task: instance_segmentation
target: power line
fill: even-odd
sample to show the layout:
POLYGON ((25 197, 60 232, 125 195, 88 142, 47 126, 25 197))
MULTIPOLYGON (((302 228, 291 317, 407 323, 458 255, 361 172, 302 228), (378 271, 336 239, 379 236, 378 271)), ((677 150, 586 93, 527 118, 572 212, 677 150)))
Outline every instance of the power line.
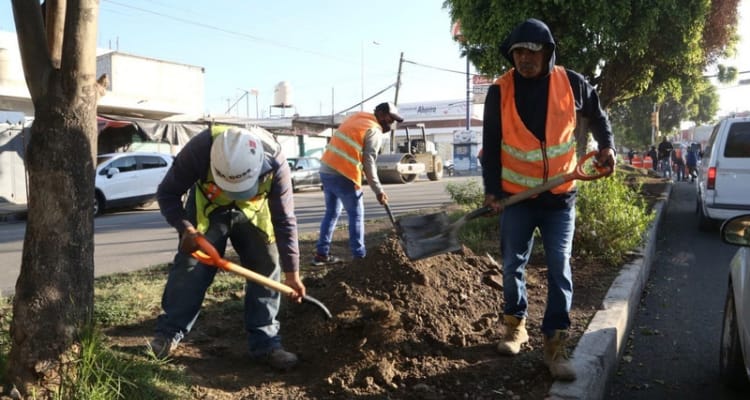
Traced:
POLYGON ((336 59, 340 61, 350 62, 352 60, 338 58, 335 56, 318 52, 305 48, 294 46, 264 38, 259 36, 251 35, 246 33, 222 28, 212 25, 188 19, 143 8, 111 0, 103 0, 106 2, 126 8, 157 16, 186 24, 235 36, 244 39, 246 39, 264 44, 306 53, 330 59, 336 59))
MULTIPOLYGON (((447 72, 455 73, 463 75, 466 75, 466 71, 459 71, 445 68, 441 67, 433 66, 417 62, 405 59, 403 59, 403 62, 423 67, 442 71, 447 72)), ((474 76, 483 76, 480 74, 476 74, 472 73, 469 75, 474 76)))

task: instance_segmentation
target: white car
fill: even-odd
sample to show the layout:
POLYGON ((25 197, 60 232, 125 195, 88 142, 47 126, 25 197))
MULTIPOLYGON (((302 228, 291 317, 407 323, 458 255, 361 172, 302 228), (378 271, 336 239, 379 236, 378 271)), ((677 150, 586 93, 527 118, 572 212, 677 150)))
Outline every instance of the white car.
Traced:
POLYGON ((750 213, 726 220, 721 229, 721 237, 724 242, 740 246, 730 263, 729 283, 724 311, 720 350, 720 375, 724 383, 733 388, 747 388, 750 381, 750 220, 750 213))
POLYGON ((96 172, 95 185, 94 214, 99 215, 106 209, 144 206, 154 201, 158 186, 171 166, 174 158, 168 154, 144 152, 129 152, 127 153, 111 153, 98 155, 96 172))
POLYGON ((715 229, 716 223, 732 217, 750 212, 750 117, 727 117, 716 124, 707 143, 704 153, 696 187, 697 191, 697 200, 696 209, 698 216, 698 225, 701 230, 715 229))

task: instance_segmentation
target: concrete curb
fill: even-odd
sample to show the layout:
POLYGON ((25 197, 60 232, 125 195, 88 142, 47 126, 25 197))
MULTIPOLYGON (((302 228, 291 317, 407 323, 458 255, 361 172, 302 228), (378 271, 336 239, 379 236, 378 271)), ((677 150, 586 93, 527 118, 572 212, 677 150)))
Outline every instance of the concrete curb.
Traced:
POLYGON ((612 284, 603 301, 602 309, 596 313, 574 350, 571 362, 577 374, 577 379, 572 382, 554 382, 548 393, 548 400, 598 400, 606 398, 606 391, 616 372, 618 363, 640 301, 643 290, 648 279, 656 248, 656 234, 662 221, 672 188, 671 183, 664 194, 665 198, 657 203, 654 209, 656 216, 647 232, 647 239, 639 251, 640 257, 622 268, 621 272, 612 284))

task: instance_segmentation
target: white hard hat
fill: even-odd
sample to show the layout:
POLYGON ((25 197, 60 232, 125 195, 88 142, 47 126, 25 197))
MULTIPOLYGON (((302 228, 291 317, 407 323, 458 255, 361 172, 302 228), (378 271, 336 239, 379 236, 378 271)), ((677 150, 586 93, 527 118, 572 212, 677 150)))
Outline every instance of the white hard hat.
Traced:
POLYGON ((251 198, 257 193, 258 179, 264 159, 264 151, 262 142, 256 135, 245 129, 237 128, 230 128, 214 138, 211 150, 211 169, 216 184, 224 191, 226 195, 236 200, 243 200, 251 198))

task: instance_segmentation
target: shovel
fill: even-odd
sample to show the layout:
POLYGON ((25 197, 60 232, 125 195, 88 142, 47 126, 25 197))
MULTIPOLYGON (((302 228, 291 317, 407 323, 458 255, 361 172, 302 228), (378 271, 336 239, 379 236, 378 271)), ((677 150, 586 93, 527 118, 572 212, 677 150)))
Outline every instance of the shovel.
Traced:
MULTIPOLYGON (((267 287, 287 296, 291 296, 297 292, 294 289, 282 283, 255 272, 222 258, 212 244, 204 236, 196 236, 196 242, 201 249, 192 253, 193 257, 204 264, 212 266, 234 273, 254 282, 267 287)), ((307 302, 314 305, 320 309, 328 319, 332 318, 331 313, 323 303, 311 296, 306 295, 302 297, 303 302, 307 302)))
MULTIPOLYGON (((427 258, 435 255, 457 251, 461 248, 457 235, 460 228, 469 221, 492 211, 492 207, 484 206, 468 213, 452 224, 448 223, 448 215, 444 212, 420 216, 405 217, 394 223, 407 256, 411 261, 427 258)), ((586 154, 578 163, 572 172, 554 178, 542 184, 500 200, 501 207, 505 207, 519 202, 549 190, 562 184, 574 180, 595 180, 610 173, 610 167, 595 167, 595 173, 587 174, 584 168, 585 163, 597 154, 597 150, 586 154)))

